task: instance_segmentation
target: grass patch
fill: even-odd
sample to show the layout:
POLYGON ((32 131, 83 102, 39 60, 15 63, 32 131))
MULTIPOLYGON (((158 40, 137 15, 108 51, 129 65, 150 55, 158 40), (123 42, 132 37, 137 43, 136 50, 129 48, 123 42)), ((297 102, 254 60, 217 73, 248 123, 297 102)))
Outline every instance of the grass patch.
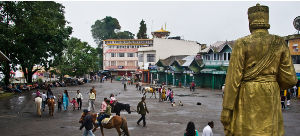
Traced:
POLYGON ((7 98, 13 95, 15 93, 4 93, 0 94, 0 99, 7 98))

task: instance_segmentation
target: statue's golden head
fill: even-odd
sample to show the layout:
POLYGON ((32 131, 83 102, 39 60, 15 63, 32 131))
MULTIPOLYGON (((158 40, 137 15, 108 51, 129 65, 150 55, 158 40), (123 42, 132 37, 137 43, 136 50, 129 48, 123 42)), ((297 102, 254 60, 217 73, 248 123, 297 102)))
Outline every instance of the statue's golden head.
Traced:
POLYGON ((268 29, 270 28, 269 19, 269 10, 268 6, 262 6, 264 5, 256 4, 258 5, 249 8, 248 10, 248 14, 249 26, 250 32, 255 29, 268 29))

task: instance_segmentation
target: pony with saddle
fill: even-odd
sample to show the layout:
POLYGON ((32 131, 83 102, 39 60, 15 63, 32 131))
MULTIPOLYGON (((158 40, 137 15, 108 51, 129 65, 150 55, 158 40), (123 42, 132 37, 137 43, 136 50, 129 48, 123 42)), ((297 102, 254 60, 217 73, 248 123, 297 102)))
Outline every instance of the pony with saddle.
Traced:
POLYGON ((53 116, 55 103, 55 99, 52 97, 53 98, 49 98, 47 101, 47 102, 49 109, 49 115, 52 116, 53 116))
POLYGON ((149 93, 153 94, 149 97, 151 98, 154 94, 156 100, 156 89, 155 88, 150 86, 151 87, 147 87, 143 88, 142 92, 144 97, 146 98, 146 94, 149 93))
POLYGON ((116 115, 120 116, 120 112, 124 110, 128 112, 128 114, 131 114, 130 107, 130 106, 131 105, 127 104, 120 103, 116 101, 117 102, 115 102, 111 104, 112 109, 112 113, 116 113, 116 115))
MULTIPOLYGON (((94 127, 92 131, 95 132, 98 127, 100 126, 100 128, 102 136, 104 136, 103 128, 110 129, 115 128, 117 131, 119 136, 122 134, 125 136, 130 136, 129 133, 127 123, 127 121, 125 117, 117 116, 111 116, 110 118, 106 118, 101 121, 101 123, 98 122, 97 119, 100 115, 96 113, 91 113, 92 118, 94 127), (122 133, 121 131, 122 129, 122 133)), ((83 113, 79 121, 79 123, 83 123, 83 120, 86 115, 86 113, 83 113)))

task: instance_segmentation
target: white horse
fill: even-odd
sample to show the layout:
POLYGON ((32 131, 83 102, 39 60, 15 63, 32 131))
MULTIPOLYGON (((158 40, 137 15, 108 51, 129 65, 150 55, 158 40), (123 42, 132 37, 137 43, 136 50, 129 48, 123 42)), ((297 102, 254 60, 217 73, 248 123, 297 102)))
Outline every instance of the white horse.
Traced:
POLYGON ((35 102, 37 113, 41 118, 41 110, 42 98, 40 97, 36 97, 34 100, 35 102))

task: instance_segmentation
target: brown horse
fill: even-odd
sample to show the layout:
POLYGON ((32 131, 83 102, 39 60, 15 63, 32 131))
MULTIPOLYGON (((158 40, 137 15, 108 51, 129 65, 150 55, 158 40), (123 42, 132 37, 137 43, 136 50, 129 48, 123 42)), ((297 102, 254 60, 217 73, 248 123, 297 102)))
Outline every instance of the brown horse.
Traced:
MULTIPOLYGON (((101 124, 100 127, 102 136, 104 136, 103 129, 104 128, 108 129, 115 128, 116 128, 117 131, 119 136, 121 136, 122 133, 120 129, 122 129, 124 133, 124 136, 130 136, 129 133, 128 129, 127 122, 126 118, 119 116, 113 116, 109 122, 110 123, 105 124, 101 124)), ((93 127, 93 132, 97 131, 96 130, 99 126, 99 125, 96 120, 97 120, 97 114, 95 113, 91 113, 91 114, 93 121, 94 129, 93 127)), ((84 118, 86 115, 87 114, 83 113, 79 121, 79 123, 82 123, 84 118)))
POLYGON ((52 116, 53 116, 54 110, 55 101, 54 98, 51 98, 47 100, 47 102, 49 109, 49 115, 52 116))

